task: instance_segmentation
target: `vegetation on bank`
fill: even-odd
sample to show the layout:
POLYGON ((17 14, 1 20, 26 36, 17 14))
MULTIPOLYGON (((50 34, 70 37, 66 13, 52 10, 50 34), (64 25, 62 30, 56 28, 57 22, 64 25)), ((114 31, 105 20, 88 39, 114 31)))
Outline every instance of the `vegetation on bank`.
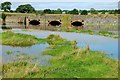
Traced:
POLYGON ((108 31, 98 31, 88 30, 84 30, 73 28, 55 28, 51 30, 53 31, 57 31, 70 32, 83 33, 94 35, 99 35, 109 37, 115 38, 119 38, 119 35, 116 34, 112 32, 108 31))
POLYGON ((67 41, 74 44, 67 44, 66 41, 68 40, 66 40, 61 37, 57 35, 51 35, 47 37, 48 41, 52 42, 54 43, 50 44, 49 48, 42 53, 44 54, 48 54, 53 56, 53 57, 50 61, 51 65, 49 66, 43 66, 37 65, 38 63, 35 64, 28 61, 31 60, 31 57, 22 55, 22 57, 20 58, 15 58, 19 60, 20 61, 8 63, 3 65, 3 77, 6 78, 117 78, 118 76, 118 64, 117 60, 114 60, 104 55, 106 54, 102 53, 104 52, 92 51, 90 49, 88 45, 86 48, 80 48, 76 47, 76 45, 75 41, 67 41), (57 41, 59 42, 56 42, 57 41))
POLYGON ((2 36, 0 40, 0 44, 14 46, 30 46, 36 44, 43 43, 47 40, 43 39, 39 39, 34 36, 25 34, 15 33, 14 33, 10 31, 6 31, 8 32, 4 32, 0 33, 0 36, 2 36))
POLYGON ((49 45, 68 45, 73 44, 69 41, 67 41, 67 40, 62 38, 61 36, 52 34, 48 36, 46 40, 49 45))

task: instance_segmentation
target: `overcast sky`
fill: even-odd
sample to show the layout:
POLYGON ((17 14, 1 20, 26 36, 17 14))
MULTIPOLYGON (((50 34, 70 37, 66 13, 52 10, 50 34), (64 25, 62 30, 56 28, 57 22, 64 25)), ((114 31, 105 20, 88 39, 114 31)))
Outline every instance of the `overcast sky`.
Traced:
POLYGON ((59 8, 64 9, 68 9, 70 10, 75 8, 79 9, 83 9, 81 10, 85 9, 89 10, 90 8, 101 9, 118 9, 118 0, 0 0, 0 3, 7 1, 13 2, 12 3, 12 10, 15 10, 18 6, 19 5, 26 4, 30 4, 37 10, 43 9, 42 10, 47 8, 52 9, 57 9, 59 8))

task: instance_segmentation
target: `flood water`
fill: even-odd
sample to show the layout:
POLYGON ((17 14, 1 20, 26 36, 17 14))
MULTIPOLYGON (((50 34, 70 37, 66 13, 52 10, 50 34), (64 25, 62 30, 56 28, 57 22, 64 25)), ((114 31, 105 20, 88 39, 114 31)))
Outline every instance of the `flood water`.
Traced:
POLYGON ((36 62, 37 61, 40 65, 45 65, 43 66, 48 65, 49 65, 49 61, 48 60, 52 57, 50 55, 46 55, 40 54, 49 46, 46 42, 45 44, 38 44, 28 47, 15 47, 9 46, 1 45, 0 46, 2 46, 2 61, 3 63, 7 63, 13 61, 16 56, 19 55, 25 54, 29 56, 31 56, 35 58, 37 58, 36 62), (12 52, 14 54, 7 54, 8 52, 12 52))
POLYGON ((92 35, 79 33, 67 32, 62 32, 48 31, 29 31, 13 30, 13 32, 15 32, 20 33, 33 35, 39 38, 46 38, 48 35, 53 34, 57 34, 63 37, 64 38, 68 39, 66 40, 72 40, 70 41, 75 40, 76 40, 78 44, 76 45, 79 47, 87 47, 85 46, 89 45, 91 50, 98 51, 102 51, 106 53, 108 55, 113 58, 118 58, 118 39, 114 39, 114 38, 107 37, 96 35, 92 35))
MULTIPOLYGON (((64 38, 68 40, 76 40, 78 44, 77 45, 78 47, 82 47, 83 48, 87 46, 88 44, 90 48, 90 49, 94 51, 101 51, 105 52, 106 56, 108 56, 115 59, 118 59, 118 39, 114 39, 114 38, 107 37, 96 35, 92 35, 79 33, 69 32, 58 32, 52 31, 38 30, 40 31, 36 30, 28 30, 16 29, 12 29, 13 32, 18 33, 28 34, 36 36, 38 38, 46 38, 48 35, 53 34, 57 34, 64 38)), ((45 44, 38 44, 28 47, 14 47, 10 46, 0 45, 1 48, 2 46, 2 61, 3 63, 7 63, 11 61, 12 61, 12 60, 16 55, 21 54, 26 54, 32 56, 37 57, 38 62, 42 65, 49 65, 49 60, 50 60, 52 56, 48 55, 42 55, 42 52, 49 46, 46 42, 45 44), (13 52, 13 56, 7 54, 8 51, 9 53, 9 51, 13 52)), ((4 31, 1 28, 0 32, 4 31)))

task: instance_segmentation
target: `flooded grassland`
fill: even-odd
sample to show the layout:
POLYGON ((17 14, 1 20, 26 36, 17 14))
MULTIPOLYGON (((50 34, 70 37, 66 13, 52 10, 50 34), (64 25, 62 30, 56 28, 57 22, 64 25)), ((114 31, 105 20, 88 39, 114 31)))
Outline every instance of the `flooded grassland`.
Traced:
POLYGON ((0 74, 4 78, 118 78, 118 62, 119 58, 118 53, 118 27, 117 25, 118 21, 118 16, 116 15, 103 14, 93 15, 62 15, 56 14, 58 15, 47 14, 47 15, 23 14, 15 14, 11 13, 6 19, 6 25, 1 25, 0 36, 0 47, 2 48, 1 57, 2 60, 0 64, 0 68, 3 70, 0 70, 0 74), (18 23, 19 19, 24 20, 25 16, 32 20, 39 20, 40 18, 40 25, 24 25, 24 23, 18 23), (77 28, 75 26, 71 26, 71 21, 77 20, 81 20, 80 19, 85 21, 83 22, 84 26, 83 29, 77 28), (54 26, 48 25, 51 20, 61 20, 61 25, 56 27, 54 26), (7 30, 3 28, 4 27, 8 28, 7 29, 7 30))
MULTIPOLYGON (((36 53, 32 53, 33 55, 23 53, 21 54, 16 54, 16 52, 19 53, 21 53, 21 51, 11 52, 3 53, 1 54, 6 54, 10 56, 15 56, 11 58, 14 60, 9 60, 9 62, 5 62, 3 65, 3 77, 6 78, 36 78, 34 77, 39 78, 73 78, 71 77, 78 78, 90 78, 88 77, 95 78, 108 78, 108 77, 112 78, 116 78, 118 73, 118 67, 117 60, 111 58, 105 55, 105 53, 100 51, 92 51, 89 46, 87 46, 83 48, 77 47, 77 42, 75 41, 69 41, 58 35, 52 34, 50 34, 47 38, 40 38, 30 37, 30 39, 34 40, 34 38, 38 40, 43 40, 45 39, 46 43, 49 45, 45 50, 41 52, 43 56, 44 55, 48 55, 52 57, 48 59, 48 65, 41 65, 40 61, 41 57, 36 57, 36 53), (22 68, 19 68, 20 67, 22 68)), ((15 35, 14 40, 20 40, 16 38, 18 35, 18 37, 21 36, 21 38, 25 36, 32 36, 27 34, 22 34, 21 32, 20 36, 19 33, 7 32, 3 32, 2 35, 8 35, 11 37, 15 35), (11 34, 10 36, 9 34, 11 34)), ((17 44, 16 41, 13 41, 14 44, 17 44)), ((12 43, 10 41, 6 43, 12 43)), ((26 45, 25 44, 21 44, 24 45, 26 45)), ((43 61, 45 61, 44 58, 43 61)), ((4 37, 3 40, 5 39, 4 37)), ((3 50, 4 51, 5 47, 3 50)), ((24 41, 22 42, 24 43, 24 41)), ((39 42, 38 44, 40 44, 39 42)), ((6 45, 8 44, 4 44, 6 45)), ((41 48, 40 46, 39 48, 41 48)), ((38 55, 40 56, 40 54, 38 55)))

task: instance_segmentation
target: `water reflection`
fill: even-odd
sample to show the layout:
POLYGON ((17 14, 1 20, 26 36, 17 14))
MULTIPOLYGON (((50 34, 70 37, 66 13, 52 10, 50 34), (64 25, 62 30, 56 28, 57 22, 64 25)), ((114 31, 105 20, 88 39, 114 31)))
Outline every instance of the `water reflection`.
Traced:
MULTIPOLYGON (((9 30, 9 28, 18 29, 30 29, 43 30, 51 30, 56 27, 60 27, 58 26, 50 25, 49 26, 49 22, 43 22, 41 21, 39 25, 33 25, 29 24, 25 25, 24 23, 9 23, 5 25, 0 25, 0 27, 4 29, 5 28, 6 30, 6 26, 9 30)), ((84 26, 83 30, 99 30, 97 31, 101 30, 99 31, 104 30, 106 30, 109 31, 107 30, 112 31, 118 31, 118 30, 117 26, 110 27, 108 26, 94 25, 88 25, 84 24, 84 26)), ((62 23, 60 26, 63 27, 65 27, 62 23)), ((69 23, 68 27, 71 26, 71 23, 69 23)))
POLYGON ((28 47, 16 47, 1 45, 0 44, 0 48, 2 46, 2 62, 5 63, 12 62, 16 56, 22 54, 20 55, 25 54, 29 56, 35 57, 39 64, 44 66, 49 65, 49 61, 48 60, 52 57, 49 55, 44 55, 40 54, 49 46, 46 42, 45 44, 38 44, 28 47), (10 53, 12 54, 7 54, 10 53))
POLYGON ((1 28, 3 30, 12 30, 12 27, 9 27, 5 25, 2 25, 1 28))
POLYGON ((29 29, 42 30, 52 30, 52 29, 56 27, 54 26, 49 25, 48 27, 48 24, 44 24, 34 25, 28 24, 30 25, 25 25, 22 23, 23 24, 18 23, 17 24, 13 24, 1 25, 0 23, 0 28, 4 30, 9 29, 29 29))
POLYGON ((85 46, 89 45, 91 50, 98 51, 102 51, 109 55, 110 57, 114 58, 118 58, 118 39, 114 39, 114 38, 107 37, 96 35, 83 34, 79 33, 66 32, 62 32, 48 31, 23 31, 19 30, 18 32, 18 30, 14 30, 14 32, 19 33, 28 34, 36 36, 38 38, 44 38, 48 37, 48 35, 52 34, 56 34, 62 36, 62 37, 67 39, 68 40, 73 41, 71 40, 76 40, 78 44, 77 45, 77 46, 82 47, 87 47, 85 46))

